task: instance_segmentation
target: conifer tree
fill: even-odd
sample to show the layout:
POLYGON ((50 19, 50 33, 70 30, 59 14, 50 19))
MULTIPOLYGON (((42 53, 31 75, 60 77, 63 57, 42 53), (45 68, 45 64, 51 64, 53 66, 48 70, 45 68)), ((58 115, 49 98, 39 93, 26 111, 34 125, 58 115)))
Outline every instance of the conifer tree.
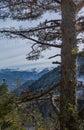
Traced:
MULTIPOLYGON (((34 43, 32 46, 32 50, 28 55, 27 59, 36 59, 40 58, 40 53, 46 49, 50 47, 62 48, 61 49, 61 63, 57 62, 53 62, 61 65, 61 79, 60 84, 61 88, 60 97, 60 119, 59 117, 60 123, 60 130, 79 130, 78 123, 77 105, 76 92, 77 79, 76 72, 76 58, 78 54, 77 49, 77 42, 81 42, 82 41, 75 36, 82 31, 84 31, 84 18, 82 17, 78 19, 76 19, 76 15, 79 10, 84 6, 84 1, 82 0, 46 0, 48 1, 42 0, 33 0, 29 1, 21 0, 16 1, 10 0, 9 1, 3 0, 5 1, 1 1, 0 11, 2 12, 0 16, 2 18, 10 17, 17 20, 26 20, 30 19, 32 20, 37 18, 48 10, 60 11, 61 10, 62 19, 47 20, 42 23, 41 23, 35 28, 25 29, 21 29, 17 30, 13 28, 14 29, 2 29, 0 32, 12 36, 14 35, 19 36, 26 39, 34 41, 34 43), (59 44, 55 43, 60 39, 61 43, 59 44), (5 7, 7 10, 6 12, 4 9, 5 7)), ((51 56, 53 57, 60 56, 58 55, 54 55, 56 56, 51 56)), ((33 99, 35 98, 30 98, 33 99)), ((27 98, 26 101, 28 100, 27 98)))

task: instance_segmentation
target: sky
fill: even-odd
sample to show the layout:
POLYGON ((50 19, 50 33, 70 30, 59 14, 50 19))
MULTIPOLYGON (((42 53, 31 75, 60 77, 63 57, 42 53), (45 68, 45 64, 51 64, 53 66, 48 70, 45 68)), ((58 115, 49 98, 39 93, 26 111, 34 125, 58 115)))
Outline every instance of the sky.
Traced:
MULTIPOLYGON (((49 55, 50 56, 53 56, 53 54, 60 53, 60 49, 50 48, 52 49, 43 52, 44 58, 38 59, 40 60, 32 61, 28 61, 26 58, 26 56, 31 49, 32 41, 21 39, 20 38, 10 39, 2 37, 0 37, 0 69, 7 69, 5 68, 14 69, 27 70, 35 68, 40 68, 40 69, 48 67, 54 67, 57 65, 53 65, 52 62, 53 61, 60 61, 60 57, 58 57, 54 59, 48 60, 49 55)), ((27 28, 28 26, 28 28, 33 26, 34 27, 40 23, 38 22, 41 22, 47 19, 61 19, 61 17, 60 13, 46 12, 45 14, 41 16, 41 18, 35 21, 36 20, 30 21, 26 20, 24 23, 24 21, 22 22, 20 21, 18 22, 14 20, 9 20, 9 19, 2 21, 4 20, 0 20, 0 28, 4 28, 3 27, 7 28, 16 27, 17 29, 21 26, 25 28, 27 28)), ((77 17, 81 15, 84 15, 84 13, 80 13, 82 12, 80 11, 77 17)), ((84 12, 84 9, 83 10, 84 12)))
MULTIPOLYGON (((23 70, 25 69, 40 68, 40 69, 43 68, 50 67, 54 67, 56 66, 52 64, 52 61, 55 59, 49 60, 48 61, 48 57, 54 55, 52 54, 60 53, 60 49, 56 49, 52 48, 49 50, 43 52, 44 58, 38 59, 40 60, 32 61, 28 61, 26 58, 26 56, 31 49, 31 44, 32 46, 33 42, 28 40, 18 38, 12 39, 1 37, 0 38, 0 62, 1 60, 0 65, 0 69, 7 69, 5 68, 14 69, 19 69, 23 70)), ((33 26, 34 27, 40 23, 41 22, 47 19, 55 19, 53 18, 61 19, 61 17, 59 13, 55 14, 51 12, 50 13, 46 12, 47 13, 40 17, 39 19, 35 21, 36 20, 30 21, 27 20, 24 22, 25 21, 21 22, 22 21, 18 22, 17 21, 8 19, 3 21, 4 20, 0 20, 0 28, 10 28, 14 26, 15 27, 18 29, 21 26, 25 28, 28 28, 33 26)), ((57 58, 57 60, 60 60, 60 58, 57 58)))

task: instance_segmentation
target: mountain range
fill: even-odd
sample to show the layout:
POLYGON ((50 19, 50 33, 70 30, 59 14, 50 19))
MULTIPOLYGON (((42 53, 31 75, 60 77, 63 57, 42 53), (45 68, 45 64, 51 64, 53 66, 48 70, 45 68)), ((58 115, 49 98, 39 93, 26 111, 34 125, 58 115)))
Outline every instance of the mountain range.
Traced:
POLYGON ((45 90, 53 85, 60 80, 60 66, 57 67, 53 69, 54 70, 49 71, 40 77, 39 79, 35 80, 30 80, 24 83, 21 87, 17 88, 14 92, 19 93, 27 91, 33 92, 45 90))
POLYGON ((43 69, 42 71, 38 71, 35 69, 33 69, 29 71, 21 71, 8 69, 4 69, 0 70, 0 84, 2 84, 2 81, 4 78, 9 89, 13 91, 15 89, 23 84, 28 81, 28 82, 35 81, 41 77, 41 76, 45 74, 50 70, 47 68, 43 69))
MULTIPOLYGON (((30 91, 39 91, 37 90, 48 89, 46 88, 50 87, 55 84, 55 83, 59 81, 60 77, 60 67, 58 66, 59 67, 53 68, 50 70, 47 68, 44 69, 40 71, 35 70, 37 69, 33 69, 30 71, 26 71, 10 70, 11 69, 0 70, 0 84, 2 83, 2 79, 4 78, 6 79, 6 83, 11 90, 15 92, 20 93, 28 89, 30 91)), ((84 78, 83 80, 84 74, 84 57, 80 57, 82 58, 78 58, 77 62, 78 66, 78 79, 82 80, 84 83, 84 78)))

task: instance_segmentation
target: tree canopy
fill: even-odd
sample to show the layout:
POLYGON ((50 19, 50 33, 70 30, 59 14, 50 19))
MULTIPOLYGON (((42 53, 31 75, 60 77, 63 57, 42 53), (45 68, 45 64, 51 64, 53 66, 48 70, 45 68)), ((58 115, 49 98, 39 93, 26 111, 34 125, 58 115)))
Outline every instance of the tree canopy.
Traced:
MULTIPOLYGON (((22 27, 18 29, 16 29, 16 27, 5 29, 6 28, 0 29, 0 33, 4 33, 8 36, 14 37, 15 36, 19 36, 19 37, 33 41, 34 44, 31 46, 32 50, 32 51, 28 53, 27 59, 29 60, 32 59, 36 60, 36 59, 40 58, 41 54, 41 52, 48 48, 53 47, 61 48, 61 43, 62 37, 61 26, 62 22, 60 21, 63 19, 55 18, 54 19, 48 20, 47 19, 43 22, 39 23, 40 24, 33 28, 32 26, 31 28, 29 27, 24 29, 24 27, 22 27)), ((1 14, 0 18, 3 19, 9 18, 20 21, 30 20, 37 19, 44 13, 47 11, 53 11, 53 13, 57 13, 60 12, 61 14, 61 1, 59 0, 46 0, 48 1, 42 0, 17 0, 19 1, 13 0, 3 1, 1 0, 0 5, 0 10, 1 14)), ((84 31, 83 21, 84 19, 83 17, 78 17, 80 18, 76 18, 74 22, 75 22, 76 27, 77 31, 77 36, 80 32, 84 31)), ((77 12, 84 6, 84 2, 81 0, 82 1, 76 0, 74 0, 74 3, 76 7, 75 11, 77 16, 77 12)), ((78 42, 78 43, 82 43, 83 39, 81 39, 77 38, 78 42)))

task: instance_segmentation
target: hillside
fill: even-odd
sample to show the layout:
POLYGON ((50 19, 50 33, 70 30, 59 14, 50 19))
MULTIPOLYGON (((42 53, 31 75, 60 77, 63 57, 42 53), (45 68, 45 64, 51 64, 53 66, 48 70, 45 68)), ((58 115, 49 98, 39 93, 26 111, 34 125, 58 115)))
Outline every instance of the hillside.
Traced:
MULTIPOLYGON (((48 89, 46 88, 50 87, 58 81, 59 81, 60 77, 60 67, 58 67, 50 71, 44 75, 34 82, 32 82, 29 86, 29 81, 25 82, 22 86, 23 89, 26 90, 28 89, 30 91, 36 91, 44 89, 48 89)), ((82 80, 83 83, 84 81, 83 77, 84 75, 83 68, 84 70, 83 65, 84 67, 84 58, 82 57, 83 58, 78 58, 78 63, 77 61, 78 67, 78 80, 82 80)))
POLYGON ((39 91, 43 89, 44 90, 45 90, 53 85, 60 80, 60 68, 58 65, 58 67, 52 70, 46 74, 44 75, 36 81, 33 83, 28 87, 29 91, 38 91, 39 89, 39 91))

